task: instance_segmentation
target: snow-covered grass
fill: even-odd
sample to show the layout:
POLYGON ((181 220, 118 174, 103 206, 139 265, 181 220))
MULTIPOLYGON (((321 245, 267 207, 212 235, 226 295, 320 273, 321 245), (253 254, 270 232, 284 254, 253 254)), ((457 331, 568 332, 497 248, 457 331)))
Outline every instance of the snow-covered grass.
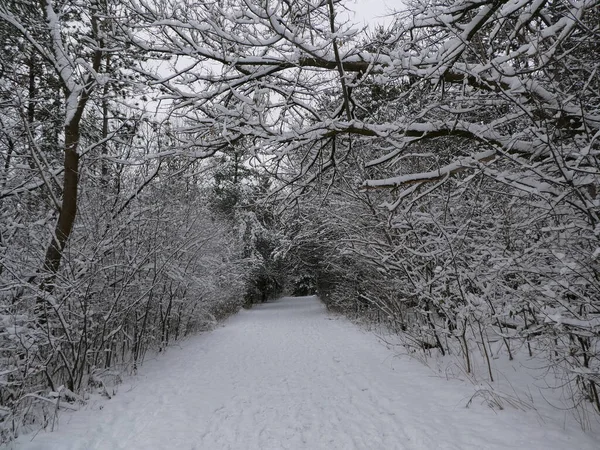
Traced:
POLYGON ((451 351, 443 357, 436 348, 425 351, 416 348, 412 339, 392 324, 378 322, 379 316, 373 318, 365 314, 358 316, 350 316, 352 322, 372 332, 391 350, 400 358, 411 358, 428 367, 434 375, 447 380, 459 381, 470 387, 472 394, 464 406, 470 407, 476 402, 498 411, 515 409, 529 411, 534 411, 540 421, 556 424, 564 428, 576 429, 580 428, 596 436, 600 440, 600 419, 591 402, 579 398, 573 387, 573 378, 562 366, 550 363, 543 349, 536 348, 530 357, 526 344, 515 341, 511 341, 511 360, 501 339, 487 337, 490 368, 477 338, 471 335, 469 340, 471 373, 467 369, 459 342, 449 345, 451 351))
POLYGON ((85 410, 61 414, 53 433, 40 432, 37 436, 22 436, 10 446, 16 450, 55 449, 455 449, 597 449, 600 445, 600 436, 562 421, 562 415, 545 417, 540 408, 510 407, 500 410, 490 408, 483 392, 475 396, 472 384, 451 376, 445 380, 414 359, 398 354, 397 347, 386 345, 372 333, 360 328, 338 315, 329 314, 315 296, 283 299, 241 312, 210 333, 194 336, 143 366, 138 375, 127 379, 112 400, 90 403, 85 410))

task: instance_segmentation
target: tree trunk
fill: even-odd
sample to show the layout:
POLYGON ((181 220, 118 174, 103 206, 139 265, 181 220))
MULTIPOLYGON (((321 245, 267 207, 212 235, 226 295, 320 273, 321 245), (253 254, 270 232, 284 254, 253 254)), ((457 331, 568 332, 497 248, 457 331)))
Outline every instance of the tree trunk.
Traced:
MULTIPOLYGON (((55 287, 54 283, 61 263, 64 249, 72 231, 76 215, 79 174, 79 156, 77 151, 80 135, 79 120, 72 120, 65 128, 65 146, 63 192, 61 207, 56 227, 46 252, 43 268, 43 278, 40 286, 42 290, 48 293, 52 293, 55 287)), ((42 323, 46 322, 47 316, 45 311, 46 299, 41 295, 37 300, 38 320, 42 323)))
MULTIPOLYGON (((108 102, 109 84, 107 83, 103 86, 102 109, 102 140, 104 141, 101 148, 101 184, 104 189, 108 186, 109 176, 109 172, 107 160, 108 152, 108 144, 107 139, 109 131, 109 117, 108 102)), ((105 71, 108 73, 110 70, 110 55, 106 55, 105 71)))

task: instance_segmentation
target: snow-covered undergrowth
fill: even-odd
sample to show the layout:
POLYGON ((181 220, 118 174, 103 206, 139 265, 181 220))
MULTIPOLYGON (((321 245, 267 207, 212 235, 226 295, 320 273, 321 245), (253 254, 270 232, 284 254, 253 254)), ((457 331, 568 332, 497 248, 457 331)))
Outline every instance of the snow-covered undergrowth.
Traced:
POLYGON ((471 395, 465 398, 464 407, 470 407, 474 404, 484 405, 496 411, 512 410, 529 411, 536 414, 540 422, 562 423, 565 428, 580 428, 600 436, 600 418, 589 401, 581 401, 575 402, 577 386, 573 385, 574 380, 570 373, 560 366, 552 364, 538 352, 529 353, 529 348, 525 343, 520 347, 513 346, 510 359, 502 340, 490 338, 487 342, 487 358, 481 344, 474 335, 468 338, 469 347, 475 350, 470 353, 469 360, 470 368, 466 366, 463 349, 458 343, 449 346, 450 351, 443 355, 435 348, 424 351, 415 347, 413 338, 392 324, 380 320, 381 316, 377 314, 366 314, 345 313, 354 323, 372 332, 390 349, 398 356, 410 358, 428 367, 434 375, 443 379, 459 381, 471 391, 471 395))
POLYGON ((240 259, 235 234, 229 227, 211 217, 207 207, 192 196, 185 202, 173 202, 168 206, 155 206, 156 189, 152 194, 138 198, 137 210, 126 217, 113 217, 103 199, 88 199, 94 205, 79 212, 82 225, 76 229, 62 268, 51 291, 41 287, 36 276, 27 281, 28 273, 34 273, 41 264, 41 245, 35 249, 34 230, 18 229, 14 238, 20 242, 3 255, 2 262, 7 269, 0 273, 0 282, 5 288, 0 294, 0 445, 24 432, 53 427, 57 410, 78 409, 90 393, 110 397, 119 377, 137 371, 147 356, 159 351, 189 334, 209 329, 217 321, 237 311, 243 302, 246 262, 240 259))
POLYGON ((20 437, 11 447, 16 450, 89 449, 157 449, 190 448, 202 450, 239 449, 386 449, 535 449, 554 450, 572 448, 587 450, 598 449, 600 435, 582 431, 555 415, 546 417, 538 410, 523 408, 506 408, 501 411, 490 408, 476 397, 467 405, 474 394, 470 384, 452 377, 447 380, 433 375, 428 368, 384 344, 375 336, 337 315, 329 314, 315 297, 284 299, 241 312, 210 333, 191 337, 155 359, 148 361, 136 376, 127 378, 115 397, 91 404, 82 411, 61 413, 55 425, 55 432, 20 437))

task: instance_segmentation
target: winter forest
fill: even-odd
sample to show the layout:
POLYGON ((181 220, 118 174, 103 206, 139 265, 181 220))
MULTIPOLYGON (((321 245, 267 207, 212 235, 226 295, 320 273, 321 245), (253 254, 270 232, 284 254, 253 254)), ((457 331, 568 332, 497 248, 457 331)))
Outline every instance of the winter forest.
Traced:
POLYGON ((1 0, 0 17, 0 443, 12 440, 24 426, 42 427, 58 404, 80 401, 87 389, 106 386, 122 374, 135 372, 149 352, 159 352, 174 341, 209 327, 242 308, 287 294, 317 294, 329 309, 384 326, 403 337, 404 345, 422 358, 453 355, 469 374, 473 359, 512 358, 522 355, 543 359, 571 408, 600 414, 600 2, 596 0, 405 0, 386 26, 366 27, 349 19, 345 0, 1 0))

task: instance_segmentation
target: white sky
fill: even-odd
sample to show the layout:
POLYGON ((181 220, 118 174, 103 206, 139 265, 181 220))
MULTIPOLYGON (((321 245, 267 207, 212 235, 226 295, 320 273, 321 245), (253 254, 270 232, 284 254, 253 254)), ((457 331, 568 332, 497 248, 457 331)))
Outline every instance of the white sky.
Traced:
POLYGON ((388 24, 391 22, 391 18, 385 16, 395 9, 397 10, 402 8, 403 4, 402 0, 353 0, 346 3, 347 6, 355 11, 355 17, 351 20, 358 25, 369 25, 371 29, 377 24, 388 24))

